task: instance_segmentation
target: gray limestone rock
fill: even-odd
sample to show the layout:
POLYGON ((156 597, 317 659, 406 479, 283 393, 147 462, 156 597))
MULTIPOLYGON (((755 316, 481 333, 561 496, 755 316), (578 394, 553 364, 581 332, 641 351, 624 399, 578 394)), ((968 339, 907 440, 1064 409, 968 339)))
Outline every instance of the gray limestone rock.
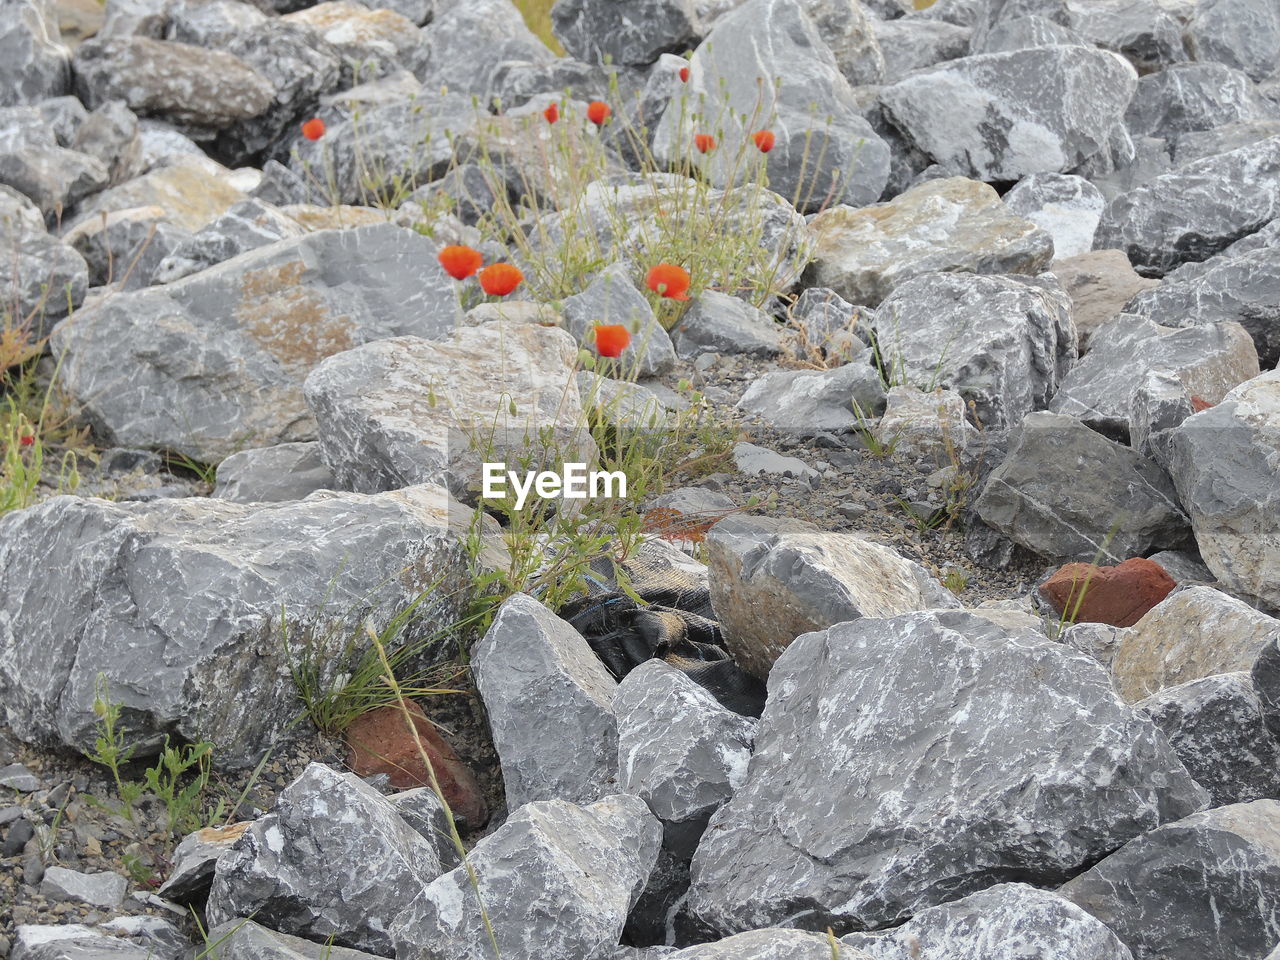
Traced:
POLYGON ((173 282, 244 253, 283 239, 295 239, 303 236, 304 230, 298 223, 268 204, 256 199, 247 199, 237 203, 167 254, 154 272, 153 281, 160 284, 173 282))
POLYGON ((738 442, 732 449, 735 465, 739 471, 751 476, 762 474, 787 477, 810 482, 818 480, 819 474, 798 458, 785 456, 763 447, 745 442, 738 442))
POLYGON ((457 93, 479 97, 487 104, 492 78, 499 64, 509 60, 548 65, 556 56, 527 26, 519 10, 511 0, 466 0, 443 4, 428 29, 433 45, 432 73, 425 79, 424 88, 438 88, 444 84, 457 93))
POLYGON ((1262 704, 1246 671, 1206 677, 1163 689, 1135 704, 1159 726, 1193 778, 1208 791, 1215 806, 1267 798, 1280 798, 1280 746, 1264 722, 1262 704))
POLYGON ((278 932, 248 919, 229 919, 207 931, 207 940, 217 945, 219 960, 373 960, 373 955, 332 944, 320 943, 278 932))
POLYGON ((819 35, 831 50, 841 74, 854 86, 879 84, 884 80, 885 62, 874 27, 875 19, 869 16, 861 0, 801 0, 802 6, 814 23, 819 35))
POLYGON ((97 159, 107 168, 111 185, 118 184, 142 172, 142 155, 140 125, 137 117, 123 102, 118 100, 102 103, 79 123, 71 146, 78 151, 97 159))
POLYGON ((50 219, 108 185, 111 173, 105 164, 96 158, 69 148, 57 138, 47 118, 34 106, 0 107, 0 182, 26 196, 50 219))
POLYGON ((303 396, 303 380, 325 358, 373 340, 406 335, 438 337, 453 329, 461 317, 457 287, 435 260, 436 245, 423 236, 389 223, 344 230, 324 230, 268 245, 171 284, 109 298, 55 328, 52 343, 63 360, 63 385, 104 441, 112 445, 164 447, 203 462, 215 462, 243 447, 314 439, 315 425, 303 396), (140 392, 152 399, 139 405, 140 392))
POLYGON ((0 5, 0 107, 36 103, 68 93, 70 85, 70 52, 61 42, 55 5, 47 0, 1 0, 0 5))
POLYGON ((1142 77, 1126 112, 1125 121, 1132 136, 1169 139, 1183 133, 1211 130, 1229 124, 1259 121, 1266 118, 1269 113, 1249 77, 1244 73, 1219 63, 1186 63, 1173 65, 1142 77))
POLYGON ((914 71, 966 56, 969 52, 970 28, 944 22, 910 18, 889 20, 873 20, 872 27, 885 62, 885 83, 896 82, 914 71))
POLYGON ((642 798, 664 825, 664 847, 685 861, 691 856, 711 816, 744 781, 758 722, 724 708, 701 686, 663 660, 653 659, 632 670, 620 683, 612 705, 617 718, 619 789, 642 798))
POLYGON ((822 432, 847 433, 857 429, 860 417, 869 420, 880 414, 885 406, 885 388, 879 372, 870 362, 870 356, 865 352, 858 360, 827 370, 784 370, 767 373, 755 380, 738 402, 737 408, 755 414, 779 432, 806 435, 822 432))
POLYGON ((280 444, 276 446, 236 452, 217 465, 216 484, 211 496, 239 503, 298 501, 318 490, 335 488, 331 472, 324 462, 318 442, 280 444))
POLYGON ((1246 957, 1263 958, 1274 947, 1280 928, 1280 803, 1270 799, 1211 809, 1162 826, 1131 841, 1064 886, 1058 891, 1102 921, 1131 949, 1135 960, 1239 960, 1246 957))
POLYGON ((1280 134, 1280 119, 1265 119, 1255 121, 1222 125, 1209 131, 1197 131, 1175 134, 1169 142, 1173 166, 1181 166, 1191 162, 1265 140, 1280 134))
POLYGON ((83 219, 63 234, 63 241, 81 254, 88 266, 90 282, 93 286, 111 285, 121 290, 137 290, 150 285, 155 269, 171 252, 191 237, 187 231, 171 223, 163 207, 154 205, 121 209, 83 219))
POLYGON ((432 36, 421 30, 408 18, 381 3, 375 9, 353 0, 334 0, 293 11, 280 19, 286 24, 307 27, 335 48, 338 55, 346 61, 343 72, 352 79, 371 80, 392 76, 403 71, 413 75, 417 80, 426 80, 434 66, 432 36))
POLYGON ((621 359, 622 370, 639 378, 650 378, 670 372, 676 364, 676 353, 669 334, 658 322, 647 300, 636 287, 632 279, 633 267, 630 263, 620 262, 600 271, 583 291, 563 300, 561 311, 569 331, 581 345, 592 349, 594 344, 592 329, 595 325, 623 325, 631 334, 631 343, 621 359))
POLYGON ((714 290, 706 290, 692 302, 674 330, 672 339, 678 354, 685 358, 701 353, 742 354, 765 358, 781 355, 785 348, 785 332, 766 314, 742 300, 714 290))
POLYGON ((1088 46, 1085 40, 1067 26, 1060 24, 1041 15, 1031 14, 1002 19, 981 35, 979 42, 971 42, 972 52, 976 54, 985 54, 1029 49, 1058 45, 1075 45, 1088 46))
POLYGON ((76 94, 92 109, 109 100, 122 100, 137 115, 158 117, 198 128, 215 129, 262 114, 270 106, 274 92, 270 83, 261 73, 230 53, 191 45, 136 36, 87 40, 77 48, 73 61, 76 94))
POLYGON ((562 800, 586 804, 617 791, 618 735, 613 704, 617 683, 580 634, 532 597, 517 593, 502 604, 490 628, 472 653, 472 673, 487 710, 495 744, 502 766, 508 806, 512 811, 533 800, 562 800))
POLYGON ((507 461, 513 470, 520 456, 533 450, 540 468, 563 470, 563 463, 593 463, 597 447, 586 428, 577 387, 571 375, 577 359, 577 346, 563 329, 499 320, 459 329, 436 340, 407 336, 369 343, 325 359, 305 380, 305 395, 317 422, 323 457, 339 486, 366 492, 393 489, 431 480, 445 483, 459 500, 473 501, 484 482, 482 463, 507 461), (544 447, 540 434, 549 430, 554 442, 544 447))
POLYGON ((699 38, 698 20, 692 0, 559 0, 551 10, 552 29, 568 53, 581 60, 604 64, 609 63, 631 67, 643 67, 655 62, 662 53, 681 53, 696 46, 699 38))
POLYGON ((26 924, 17 926, 10 960, 156 960, 157 954, 152 946, 132 938, 119 938, 83 924, 69 923, 65 924, 26 924))
POLYGON ((420 487, 381 496, 318 494, 300 503, 248 506, 198 498, 124 503, 64 496, 0 517, 0 568, 7 586, 0 600, 0 699, 6 723, 24 740, 91 750, 99 729, 94 706, 100 674, 122 711, 121 723, 140 758, 158 750, 167 734, 217 743, 216 761, 229 769, 254 765, 266 744, 283 733, 298 711, 281 632, 282 614, 296 653, 306 637, 318 656, 330 658, 322 671, 327 683, 350 666, 349 641, 366 617, 380 625, 434 585, 439 594, 421 605, 403 638, 426 637, 441 623, 460 618, 464 599, 462 538, 449 530, 449 501, 442 487, 420 487), (253 690, 253 697, 228 697, 227 689, 253 690), (63 573, 50 581, 51 564, 63 573))
POLYGON ((1130 436, 1129 417, 1136 388, 1142 387, 1149 373, 1163 373, 1176 377, 1189 395, 1199 397, 1203 403, 1216 404, 1234 387, 1258 375, 1258 357, 1250 336, 1240 324, 1231 321, 1172 329, 1124 313, 1094 333, 1090 352, 1066 375, 1048 407, 1052 412, 1072 416, 1106 435, 1125 440, 1130 436))
POLYGON ((123 902, 128 885, 126 879, 120 874, 109 872, 89 874, 57 866, 48 866, 40 885, 41 896, 53 902, 77 901, 108 910, 118 908, 123 902))
POLYGON ((20 324, 29 318, 36 338, 45 335, 57 321, 83 303, 88 287, 88 268, 82 256, 74 249, 46 232, 38 211, 22 196, 21 202, 0 191, 0 250, 4 250, 5 266, 0 273, 0 300, 6 313, 13 310, 20 324))
POLYGON ((171 902, 182 904, 202 904, 206 899, 215 874, 217 860, 225 853, 229 851, 251 825, 249 821, 242 821, 225 827, 209 827, 188 834, 176 847, 171 858, 172 866, 168 875, 156 892, 171 902))
POLYGON ((1272 4, 1255 0, 1202 0, 1194 6, 1194 16, 1187 28, 1188 44, 1198 60, 1216 61, 1244 71, 1255 81, 1261 82, 1274 74, 1280 61, 1280 9, 1272 4))
POLYGON ((1273 242, 1247 249, 1242 241, 1202 263, 1185 265, 1167 276, 1159 286, 1137 293, 1124 307, 1125 312, 1146 317, 1160 324, 1172 327, 1190 327, 1222 321, 1235 321, 1243 325, 1253 339, 1261 363, 1264 368, 1280 365, 1280 219, 1252 236, 1268 235, 1273 242))
POLYGON ((966 404, 959 393, 940 388, 927 392, 908 386, 892 386, 888 392, 886 410, 873 431, 879 442, 895 452, 919 460, 948 466, 953 455, 977 444, 979 440, 975 429, 966 418, 966 404))
POLYGON ((1085 622, 1068 625, 1058 638, 1063 644, 1096 660, 1110 671, 1122 629, 1108 624, 1085 622))
POLYGON ((420 892, 417 900, 397 918, 393 931, 397 957, 403 960, 424 956, 448 956, 457 960, 487 960, 494 955, 479 906, 484 906, 503 960, 537 960, 554 957, 606 960, 616 948, 627 916, 640 894, 658 856, 662 827, 638 797, 614 794, 584 807, 558 799, 525 804, 494 832, 475 845, 468 860, 477 880, 474 888, 464 866, 447 873, 420 892))
POLYGON ((745 785, 715 814, 693 861, 689 910, 725 933, 781 923, 820 930, 831 924, 883 927, 1015 875, 1040 884, 1060 882, 1125 841, 1204 807, 1207 795, 1187 774, 1153 723, 1118 701, 1101 666, 1026 628, 1007 628, 967 611, 951 610, 851 621, 800 637, 775 664, 769 678, 770 692, 745 785))
MULTIPOLYGON (((827 936, 793 929, 770 928, 740 933, 716 942, 696 945, 666 955, 666 960, 831 960, 832 949, 827 936)), ((865 956, 850 950, 840 950, 839 960, 864 960, 865 956)))
POLYGON ((985 428, 1012 428, 1032 411, 1045 409, 1077 359, 1077 335, 1071 315, 1071 301, 1052 274, 1036 277, 988 276, 960 273, 931 273, 903 282, 877 309, 874 320, 877 349, 884 366, 913 386, 928 390, 939 386, 956 391, 973 407, 976 418, 985 428))
POLYGON ((712 604, 723 633, 725 646, 743 669, 765 679, 780 654, 800 635, 861 617, 890 617, 916 610, 959 606, 959 601, 921 566, 888 547, 852 535, 822 532, 795 526, 793 521, 733 516, 716 523, 706 538, 712 604))
POLYGON ((1130 952, 1105 925, 1072 902, 1055 893, 1017 882, 1001 883, 955 901, 923 910, 902 926, 880 933, 855 933, 841 939, 841 945, 863 951, 874 960, 991 960, 1002 952, 1011 959, 1018 955, 1039 960, 1133 960, 1130 952))
POLYGON ((1077 256, 1092 251, 1094 234, 1106 202, 1101 192, 1084 178, 1072 175, 1044 173, 1024 177, 1002 199, 1010 210, 1042 228, 1053 237, 1055 259, 1077 256))
POLYGON ((1038 411, 1027 416, 1012 435, 1007 457, 989 476, 975 505, 977 516, 1000 533, 1047 559, 1092 561, 1113 564, 1163 548, 1180 548, 1188 539, 1189 527, 1172 484, 1162 469, 1121 444, 1111 441, 1069 416, 1038 411))
POLYGON ((406 823, 435 849, 444 871, 451 870, 460 865, 461 859, 452 837, 454 818, 452 813, 430 787, 420 787, 388 795, 387 799, 406 823))
POLYGON ((251 824, 234 847, 219 859, 206 910, 210 926, 248 916, 278 931, 386 956, 394 945, 393 927, 443 869, 433 846, 408 826, 388 800, 353 774, 344 773, 314 762, 278 796, 272 812, 251 824))
POLYGON ((1192 526, 1201 555, 1211 571, 1228 588, 1256 598, 1273 607, 1280 607, 1280 370, 1269 371, 1232 389, 1221 402, 1184 420, 1171 437, 1169 470, 1192 526))
MULTIPOLYGON (((863 205, 879 198, 889 174, 889 149, 862 116, 852 87, 840 71, 836 58, 799 0, 749 0, 720 19, 692 57, 686 97, 675 98, 667 108, 655 135, 654 152, 661 162, 689 163, 720 187, 731 179, 742 180, 737 145, 764 127, 775 133, 776 142, 767 159, 770 188, 795 201, 801 211, 816 210, 830 202, 863 205), (693 148, 697 133, 713 133, 720 144, 705 155, 693 148)), ((847 24, 853 6, 842 15, 847 24)))
POLYGON ((1072 257, 1055 259, 1050 268, 1072 299, 1072 311, 1080 342, 1080 355, 1087 353, 1091 336, 1097 329, 1123 312, 1135 312, 1131 307, 1132 301, 1139 292, 1158 285, 1158 281, 1136 275, 1124 253, 1117 250, 1094 250, 1072 257))
POLYGON ((1205 260, 1280 216, 1280 136, 1276 136, 1183 165, 1118 195, 1105 209, 1095 237, 1095 248, 1121 248, 1140 274, 1161 277, 1183 263, 1205 260))
POLYGON ((1036 274, 1049 265, 1054 255, 1052 236, 1029 221, 1013 214, 989 185, 952 176, 919 184, 892 200, 860 209, 840 204, 813 217, 808 228, 815 241, 814 260, 806 275, 811 285, 827 286, 852 303, 875 307, 899 285, 911 278, 937 271, 989 274, 1036 274))
POLYGON ((1111 130, 1123 115, 1137 83, 1136 71, 1122 58, 1109 52, 1065 45, 970 56, 911 75, 880 91, 880 101, 890 118, 923 152, 950 169, 981 180, 1015 180, 1032 173, 1069 172, 1104 148, 1111 130))
POLYGON ((1157 463, 1167 471, 1171 460, 1170 448, 1173 430, 1195 412, 1193 397, 1177 374, 1152 369, 1141 377, 1132 390, 1126 416, 1130 446, 1144 457, 1157 463))

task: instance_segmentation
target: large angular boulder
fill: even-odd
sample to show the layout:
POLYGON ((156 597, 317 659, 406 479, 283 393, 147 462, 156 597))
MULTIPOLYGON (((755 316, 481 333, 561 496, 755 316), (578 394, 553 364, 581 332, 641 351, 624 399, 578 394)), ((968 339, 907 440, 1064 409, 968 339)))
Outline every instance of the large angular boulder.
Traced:
POLYGON ((456 286, 435 260, 436 246, 425 237, 388 223, 349 230, 325 230, 261 247, 175 283, 109 298, 55 328, 52 348, 63 358, 61 383, 106 444, 166 448, 203 462, 215 462, 243 447, 315 439, 315 425, 303 395, 303 380, 324 359, 368 341, 406 335, 438 337, 453 329, 461 316, 456 286))
POLYGON ((374 955, 331 944, 318 943, 276 931, 245 918, 236 918, 210 928, 207 933, 210 943, 217 943, 220 960, 371 960, 374 955))
POLYGON ((1061 888, 1059 892, 1104 922, 1132 952, 1135 960, 1236 960, 1266 957, 1275 944, 1280 918, 1280 803, 1267 799, 1215 808, 1160 827, 1131 841, 1061 888))
MULTIPOLYGON (((740 933, 715 942, 695 945, 664 955, 664 960, 831 960, 832 950, 830 940, 824 935, 786 928, 771 928, 740 933)), ((851 953, 851 949, 840 949, 837 955, 842 960, 865 960, 866 954, 851 953)))
POLYGON ((1008 949, 1039 960, 1132 960, 1130 952, 1106 926, 1084 910, 1055 893, 1016 882, 1001 883, 955 901, 923 910, 902 926, 880 933, 855 933, 842 938, 841 945, 861 950, 876 960, 992 960, 992 950, 1008 949))
POLYGON ((30 318, 34 334, 37 339, 46 334, 56 321, 81 305, 88 287, 88 267, 83 257, 73 248, 47 233, 40 211, 26 198, 10 188, 0 186, 0 246, 6 251, 7 263, 0 275, 0 301, 7 310, 13 310, 21 322, 30 318))
POLYGON ((1279 621, 1209 586, 1199 585, 1175 592, 1118 635, 1111 668, 1117 692, 1128 702, 1135 702, 1170 687, 1201 678, 1250 669, 1261 651, 1280 629, 1279 621))
POLYGON ((654 63, 662 53, 681 53, 697 45, 699 25, 693 0, 644 0, 640 3, 623 0, 557 0, 551 11, 552 29, 568 53, 577 59, 602 64, 610 63, 628 67, 644 67, 654 63))
POLYGON ((879 372, 872 364, 869 353, 864 350, 857 360, 828 370, 784 370, 767 373, 755 380, 739 400, 737 407, 761 417, 779 432, 812 435, 820 432, 847 433, 857 428, 860 418, 873 418, 885 408, 885 388, 879 372))
POLYGON ((1057 45, 970 56, 938 65, 905 78, 881 90, 879 99, 889 118, 924 153, 948 169, 981 180, 1016 180, 1033 173, 1068 173, 1105 148, 1111 131, 1121 120, 1138 81, 1134 68, 1117 54, 1077 46, 1057 45))
POLYGON ((271 812, 250 825, 233 847, 219 858, 206 909, 210 925, 248 916, 280 932, 383 955, 393 946, 390 930, 399 916, 444 871, 434 847, 401 818, 389 800, 355 776, 314 762, 280 794, 271 812))
POLYGON ((899 286, 877 309, 874 321, 877 347, 883 364, 896 376, 925 391, 940 387, 956 390, 973 409, 977 421, 985 427, 1004 429, 1013 427, 1032 411, 1044 409, 1077 359, 1077 337, 1071 315, 1071 302, 1052 275, 1030 278, 943 273, 919 276, 899 286))
POLYGON ((425 79, 424 88, 436 89, 445 85, 469 98, 474 95, 486 101, 499 64, 514 61, 535 64, 550 64, 556 56, 527 26, 519 9, 511 0, 468 0, 460 3, 443 3, 429 30, 433 51, 431 74, 425 79))
POLYGON ((600 271, 583 291, 563 299, 561 311, 568 329, 580 344, 590 349, 594 347, 593 327, 597 325, 623 325, 631 334, 631 341, 620 362, 621 370, 638 378, 656 377, 670 372, 676 364, 676 353, 670 336, 658 321, 651 306, 632 281, 634 266, 627 262, 620 262, 600 271))
POLYGON ((1193 529, 1202 557, 1211 571, 1226 586, 1280 608, 1280 369, 1262 374, 1235 387, 1218 404, 1183 420, 1170 439, 1170 472, 1193 529))
POLYGON ((619 684, 613 706, 617 717, 619 788, 642 798, 664 825, 664 847, 687 862, 713 813, 728 800, 744 780, 758 722, 723 707, 707 690, 668 663, 654 658, 631 671, 619 684))
POLYGON ((1052 559, 1117 563, 1161 548, 1179 548, 1189 540, 1188 522, 1168 477, 1160 467, 1125 446, 1108 439, 1073 418, 1060 414, 1038 412, 1027 415, 1011 438, 1007 456, 989 476, 975 505, 976 514, 988 525, 1041 556, 1052 559))
POLYGON ((686 95, 672 99, 661 119, 654 141, 654 154, 663 162, 690 163, 718 187, 743 178, 738 146, 757 130, 768 127, 776 134, 776 142, 767 159, 770 188, 792 200, 801 211, 815 210, 831 202, 861 205, 878 200, 889 174, 889 148, 862 116, 852 88, 839 69, 836 60, 799 0, 749 0, 719 20, 692 57, 686 95), (720 142, 717 148, 704 155, 693 147, 698 133, 713 133, 720 142))
POLYGON ((1124 314, 1095 331, 1091 351, 1066 375, 1048 406, 1052 412, 1068 415, 1109 436, 1127 440, 1130 433, 1130 415, 1135 391, 1152 372, 1176 377, 1188 397, 1198 397, 1202 404, 1217 404, 1232 388, 1258 375, 1258 358, 1254 343, 1242 325, 1231 321, 1176 329, 1124 314))
POLYGON ((593 463, 597 449, 586 425, 573 372, 578 347, 564 330, 534 324, 493 321, 477 327, 461 328, 437 340, 405 336, 366 344, 325 359, 305 380, 305 396, 317 422, 323 456, 339 485, 369 493, 428 481, 443 481, 459 499, 473 500, 484 483, 483 462, 504 462, 513 470, 526 452, 537 451, 537 468, 564 471, 564 463, 593 463))
POLYGON ((1006 628, 985 617, 959 610, 912 613, 888 619, 862 618, 799 637, 772 668, 769 697, 745 784, 715 816, 693 860, 689 910, 723 933, 780 924, 823 930, 829 925, 886 926, 1016 875, 1041 885, 1060 882, 1123 842, 1203 807, 1207 800, 1150 721, 1118 701, 1101 666, 1026 628, 1006 628))
POLYGON ((163 209, 167 223, 188 232, 198 231, 247 196, 233 182, 231 171, 203 156, 185 155, 170 157, 144 174, 92 195, 75 206, 74 214, 64 222, 67 228, 74 228, 86 222, 128 209, 158 207, 163 209))
POLYGON ((137 36, 90 40, 78 47, 73 60, 76 93, 91 109, 108 100, 122 100, 139 116, 157 117, 198 128, 216 129, 260 115, 270 107, 275 90, 263 75, 235 56, 224 51, 137 36))
POLYGON ((301 499, 318 490, 336 487, 329 469, 324 462, 317 442, 304 443, 287 443, 237 452, 218 464, 214 489, 211 496, 239 503, 292 501, 301 499))
POLYGON ((1053 238, 1055 259, 1077 256, 1092 250, 1094 233, 1106 202, 1101 192, 1081 176, 1043 173, 1022 178, 1002 199, 1013 212, 1047 231, 1053 238))
POLYGON ((0 699, 6 723, 24 740, 91 751, 99 730, 94 702, 102 682, 122 709, 121 723, 140 758, 158 749, 168 734, 216 743, 215 763, 231 768, 253 765, 269 742, 287 729, 299 709, 289 667, 308 648, 318 670, 317 682, 334 683, 361 649, 347 650, 365 618, 381 625, 429 589, 437 591, 419 606, 424 618, 409 625, 406 642, 461 617, 465 599, 463 531, 450 532, 449 500, 443 488, 425 486, 381 496, 319 494, 297 503, 241 505, 219 500, 189 499, 115 503, 64 495, 0 518, 0 568, 6 587, 0 602, 0 699), (227 696, 227 689, 252 690, 253 696, 227 696), (52 564, 62 573, 53 581, 47 576, 52 564), (282 610, 291 652, 282 637, 282 610))
POLYGON ((538 960, 555 957, 607 960, 616 948, 628 913, 638 898, 658 856, 662 827, 638 797, 613 794, 585 807, 557 799, 526 804, 471 850, 467 863, 431 882, 396 920, 391 930, 399 960, 428 956, 447 956, 456 960, 488 960, 495 956, 492 940, 503 960, 538 960))
POLYGON ((676 352, 684 358, 703 353, 744 354, 757 357, 775 357, 785 353, 786 341, 785 332, 763 311, 739 298, 714 290, 706 290, 695 299, 680 319, 672 337, 676 352))
POLYGON ((1141 78, 1124 120, 1132 137, 1153 137, 1169 140, 1183 133, 1212 130, 1225 125, 1262 120, 1268 113, 1249 76, 1220 63, 1185 63, 1170 66, 1141 78))
POLYGON ((250 198, 236 203, 224 213, 212 220, 162 259, 153 274, 154 283, 170 283, 223 262, 241 254, 281 240, 302 237, 304 230, 300 224, 269 204, 250 198))
POLYGON ((1252 337, 1263 368, 1272 368, 1280 363, 1280 223, 1279 219, 1203 263, 1184 265, 1168 275, 1161 285, 1136 293, 1124 308, 1125 312, 1146 317, 1160 324, 1173 327, 1195 326, 1223 321, 1238 321, 1252 337))
POLYGON ((741 668, 765 679, 779 656, 799 635, 862 617, 890 617, 916 610, 959 606, 959 601, 920 565, 903 557, 890 548, 852 535, 821 532, 810 526, 766 518, 728 517, 713 526, 706 539, 712 604, 724 635, 725 645, 741 668))
POLYGON ((1247 671, 1213 675, 1163 689, 1135 704, 1159 726, 1193 778, 1209 792, 1214 806, 1266 798, 1280 798, 1280 745, 1266 726, 1262 705, 1247 671))
POLYGON ((1161 277, 1183 263, 1203 261, 1280 216, 1280 136, 1275 136, 1192 162, 1155 177, 1115 197, 1104 212, 1095 235, 1095 247, 1123 249, 1137 271, 1146 276, 1161 277))
POLYGON ((431 66, 432 43, 428 35, 421 31, 414 22, 397 10, 382 6, 372 8, 352 0, 327 0, 289 14, 282 18, 285 23, 308 27, 334 46, 340 55, 348 61, 360 65, 361 75, 365 77, 394 74, 402 70, 407 71, 419 79, 425 79, 431 66))
POLYGON ((938 271, 989 274, 1038 274, 1054 257, 1052 236, 1031 222, 1010 212, 991 186, 959 177, 925 182, 884 203, 859 209, 839 204, 813 217, 808 228, 815 241, 814 258, 807 277, 811 285, 829 287, 851 303, 875 307, 903 282, 920 275, 938 271))
POLYGON ((33 202, 46 217, 52 219, 56 214, 107 186, 110 181, 110 170, 101 160, 69 147, 51 126, 49 120, 36 106, 0 107, 0 184, 15 190, 33 202))
POLYGON ((1261 83, 1276 72, 1277 52, 1280 48, 1280 11, 1274 5, 1253 0, 1202 0, 1194 6, 1194 15, 1187 27, 1187 37, 1190 48, 1198 60, 1219 62, 1244 71, 1255 81, 1261 83))
POLYGON ((850 84, 855 86, 880 84, 884 79, 886 66, 874 26, 877 22, 874 17, 869 15, 861 0, 801 0, 802 6, 814 23, 819 35, 830 49, 840 71, 850 84))
POLYGON ((618 684, 578 631, 531 597, 518 593, 502 603, 490 628, 472 651, 472 672, 486 708, 495 746, 502 765, 508 806, 512 810, 532 801, 561 800, 585 804, 617 792, 618 734, 613 702, 618 684))
POLYGON ((54 5, 46 0, 3 0, 0 4, 0 50, 5 54, 0 60, 0 107, 36 103, 70 92, 70 51, 62 44, 54 5))

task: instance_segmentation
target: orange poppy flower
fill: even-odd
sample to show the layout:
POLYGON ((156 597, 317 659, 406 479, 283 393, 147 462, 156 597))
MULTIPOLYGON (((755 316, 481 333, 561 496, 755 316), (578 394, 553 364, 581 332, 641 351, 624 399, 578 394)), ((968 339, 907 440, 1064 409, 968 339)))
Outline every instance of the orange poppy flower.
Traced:
POLYGON ((691 281, 689 273, 678 265, 662 263, 651 268, 647 277, 648 288, 664 298, 676 300, 688 300, 687 292, 691 281))
POLYGON ((549 124, 553 124, 557 122, 559 118, 559 109, 557 103, 552 103, 543 112, 544 117, 549 124))
POLYGON ((680 68, 679 75, 681 81, 687 83, 690 76, 690 68, 687 66, 680 68))
POLYGON ((615 358, 619 357, 624 349, 629 345, 631 338, 629 331, 623 325, 595 325, 594 329, 595 335, 597 352, 602 356, 615 358))
POLYGON ((326 126, 323 120, 317 117, 313 117, 302 124, 301 131, 304 137, 312 141, 316 141, 322 138, 326 131, 326 126))
POLYGON ((438 260, 446 272, 457 280, 462 280, 473 275, 480 269, 483 259, 480 252, 467 246, 455 245, 443 248, 438 255, 438 260))
POLYGON ((612 112, 608 104, 601 101, 592 101, 587 108, 587 118, 594 124, 598 126, 603 125, 612 112))
POLYGON ((695 135, 694 140, 695 145, 699 152, 705 154, 714 149, 716 145, 715 139, 712 135, 700 133, 695 135))
POLYGON ((753 134, 754 143, 761 152, 766 154, 772 150, 775 144, 776 139, 774 133, 768 130, 760 130, 753 134))
POLYGON ((480 272, 479 283, 485 293, 496 296, 503 297, 514 291, 524 279, 523 275, 519 269, 513 265, 504 263, 490 265, 480 272))

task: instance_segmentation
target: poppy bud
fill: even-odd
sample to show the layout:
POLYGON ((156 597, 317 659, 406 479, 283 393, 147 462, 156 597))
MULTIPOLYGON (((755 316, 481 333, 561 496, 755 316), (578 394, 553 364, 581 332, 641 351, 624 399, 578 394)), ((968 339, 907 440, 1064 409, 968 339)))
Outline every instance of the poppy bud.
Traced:
POLYGON ((775 144, 775 136, 773 132, 766 130, 760 130, 753 134, 753 139, 757 147, 761 152, 766 154, 772 150, 775 144))
POLYGON ((715 148, 716 144, 715 138, 709 134, 700 133, 695 135, 694 140, 695 145, 699 152, 705 154, 709 152, 715 148))

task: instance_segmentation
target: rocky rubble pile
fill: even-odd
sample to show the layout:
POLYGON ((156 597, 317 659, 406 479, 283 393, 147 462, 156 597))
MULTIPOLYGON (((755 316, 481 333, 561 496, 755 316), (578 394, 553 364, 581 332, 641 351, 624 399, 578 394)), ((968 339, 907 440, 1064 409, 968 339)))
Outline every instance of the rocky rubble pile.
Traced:
MULTIPOLYGON (((176 960, 215 953, 224 960, 653 960, 1277 960, 1280 940, 1280 6, 1255 0, 557 0, 549 16, 564 56, 528 29, 511 0, 111 0, 93 11, 67 0, 0 0, 0 333, 24 336, 101 454, 79 489, 0 514, 0 896, 0 956, 16 960, 176 960), (693 558, 652 535, 631 559, 659 567, 710 605, 700 613, 664 597, 652 609, 717 639, 705 662, 653 643, 616 668, 593 633, 543 591, 506 595, 467 647, 476 578, 502 564, 496 518, 475 522, 482 463, 603 463, 628 436, 676 423, 690 407, 688 384, 740 434, 715 475, 634 506, 699 521, 693 558), (452 803, 430 790, 415 747, 355 744, 345 769, 323 757, 282 775, 270 807, 240 802, 142 872, 123 817, 58 835, 72 796, 27 759, 101 752, 107 688, 138 759, 174 743, 210 743, 220 776, 257 778, 270 752, 299 738, 297 641, 321 684, 340 681, 367 629, 415 610, 397 641, 426 647, 480 703, 502 787, 490 795, 423 715, 452 803), (460 282, 444 247, 523 269, 516 292, 460 282), (722 218, 698 250, 673 253, 691 190, 722 218), (715 657, 765 693, 763 711, 738 711, 705 669, 715 657), (714 284, 699 274, 723 237, 761 274, 714 284), (564 203, 581 142, 599 149, 599 176, 564 203), (1021 565, 1044 575, 994 598, 977 582, 1021 565), (926 533, 966 561, 975 584, 922 548, 926 533), (656 262, 683 258, 684 285, 643 280, 656 262), (789 506, 772 512, 731 496, 746 482, 789 506), (173 467, 217 465, 211 488, 173 467), (625 346, 609 350, 600 331, 622 326, 625 346)), ((38 438, 18 432, 0 460, 8 484, 38 438)))

